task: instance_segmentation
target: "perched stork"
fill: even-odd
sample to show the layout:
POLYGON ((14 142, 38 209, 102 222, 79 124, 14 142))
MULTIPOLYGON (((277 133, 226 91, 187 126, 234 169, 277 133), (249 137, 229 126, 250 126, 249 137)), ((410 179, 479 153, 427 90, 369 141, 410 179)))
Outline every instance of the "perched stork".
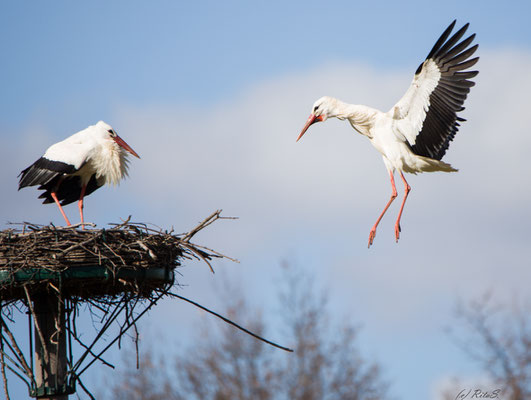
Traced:
POLYGON ((330 97, 322 97, 314 103, 312 112, 297 139, 297 142, 312 124, 334 117, 342 120, 347 119, 357 132, 368 137, 374 147, 382 154, 384 163, 389 173, 392 189, 391 197, 369 233, 368 248, 373 242, 379 222, 397 195, 394 179, 394 170, 398 170, 405 187, 405 193, 395 225, 395 234, 397 243, 401 229, 400 221, 405 202, 411 189, 402 172, 410 173, 442 171, 453 172, 457 170, 441 160, 458 130, 459 122, 466 121, 456 115, 464 109, 463 104, 471 88, 475 83, 469 80, 477 75, 478 71, 467 70, 478 62, 479 57, 470 58, 478 48, 478 44, 469 47, 475 37, 475 33, 461 41, 469 25, 468 23, 450 37, 456 23, 455 19, 437 41, 426 58, 416 70, 412 83, 402 98, 387 113, 362 105, 352 105, 330 97))
POLYGON ((134 156, 140 158, 136 152, 104 121, 99 122, 49 147, 41 158, 20 173, 19 189, 29 186, 40 185, 38 189, 45 191, 38 197, 44 199, 43 204, 55 201, 68 226, 70 223, 62 207, 77 200, 82 224, 84 223, 83 208, 83 198, 90 194, 105 184, 116 184, 127 175, 128 159, 128 152, 134 156))

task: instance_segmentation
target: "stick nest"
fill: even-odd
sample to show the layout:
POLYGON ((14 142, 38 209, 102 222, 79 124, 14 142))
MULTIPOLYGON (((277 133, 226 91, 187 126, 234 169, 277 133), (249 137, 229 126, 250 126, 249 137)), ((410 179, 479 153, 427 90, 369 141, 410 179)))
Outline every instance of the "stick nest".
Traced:
POLYGON ((106 296, 116 296, 125 292, 131 292, 148 299, 154 291, 162 290, 173 284, 175 269, 181 265, 183 259, 199 259, 205 261, 212 270, 210 260, 216 257, 220 258, 227 257, 213 250, 190 242, 191 238, 198 232, 218 219, 231 218, 220 216, 221 210, 217 210, 188 233, 180 234, 154 229, 143 223, 133 223, 128 220, 121 224, 112 224, 110 229, 80 229, 80 226, 65 227, 45 226, 26 223, 22 224, 14 224, 17 228, 0 231, 0 300, 4 301, 25 299, 25 287, 35 294, 44 293, 53 290, 67 297, 85 299, 106 296))

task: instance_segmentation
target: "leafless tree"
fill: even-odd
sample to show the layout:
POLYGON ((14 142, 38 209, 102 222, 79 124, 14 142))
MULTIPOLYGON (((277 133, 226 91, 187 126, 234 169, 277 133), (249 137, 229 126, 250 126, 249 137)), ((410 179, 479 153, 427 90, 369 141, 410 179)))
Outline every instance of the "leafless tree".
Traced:
POLYGON ((181 398, 174 394, 172 379, 171 369, 168 369, 163 357, 156 357, 153 352, 147 351, 142 354, 140 368, 136 370, 136 355, 134 349, 127 349, 124 353, 124 363, 131 363, 134 365, 119 374, 114 372, 104 378, 107 388, 96 388, 97 398, 106 398, 114 400, 128 400, 132 399, 145 400, 177 400, 181 398), (117 374, 119 379, 115 379, 117 374))
MULTIPOLYGON (((280 313, 284 324, 284 332, 275 333, 276 337, 281 336, 295 349, 295 353, 287 353, 268 346, 224 324, 209 325, 201 338, 183 353, 175 356, 168 366, 155 365, 152 357, 142 356, 144 362, 138 371, 130 370, 119 381, 112 385, 112 399, 131 399, 156 400, 160 399, 253 400, 285 399, 294 400, 379 400, 388 399, 388 384, 384 379, 379 365, 364 358, 358 349, 357 338, 358 328, 345 321, 333 324, 327 316, 329 312, 325 294, 316 290, 312 279, 305 273, 285 265, 279 298, 280 313)), ((225 314, 261 335, 267 335, 265 318, 240 295, 236 301, 233 291, 225 314)))
MULTIPOLYGON (((459 304, 457 312, 459 329, 452 329, 452 335, 457 341, 460 347, 474 360, 479 364, 500 391, 499 397, 508 400, 522 400, 531 399, 531 321, 530 314, 531 308, 518 303, 510 307, 494 304, 490 294, 486 295, 465 305, 459 304)), ((497 389, 490 388, 490 392, 497 389)))

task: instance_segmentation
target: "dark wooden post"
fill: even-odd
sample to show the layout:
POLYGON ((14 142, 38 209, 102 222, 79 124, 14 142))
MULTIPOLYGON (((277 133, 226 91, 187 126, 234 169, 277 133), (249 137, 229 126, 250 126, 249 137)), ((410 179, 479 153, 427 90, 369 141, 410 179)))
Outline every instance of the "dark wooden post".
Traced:
POLYGON ((34 298, 34 310, 36 319, 34 336, 35 338, 35 373, 38 395, 38 399, 45 400, 68 400, 68 395, 66 391, 67 367, 65 326, 65 315, 64 304, 60 304, 61 300, 54 292, 34 298))

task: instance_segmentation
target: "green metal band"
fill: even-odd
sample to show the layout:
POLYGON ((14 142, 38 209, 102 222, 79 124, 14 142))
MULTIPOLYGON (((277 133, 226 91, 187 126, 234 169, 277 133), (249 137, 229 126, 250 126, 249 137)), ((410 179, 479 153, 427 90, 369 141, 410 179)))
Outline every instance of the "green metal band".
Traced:
POLYGON ((172 268, 168 267, 140 268, 118 268, 115 273, 104 266, 80 266, 66 269, 62 271, 54 271, 43 268, 24 268, 14 272, 7 270, 0 270, 0 285, 8 283, 48 280, 60 280, 64 281, 80 279, 101 279, 105 281, 118 278, 129 280, 136 279, 142 280, 172 282, 174 275, 172 268))

